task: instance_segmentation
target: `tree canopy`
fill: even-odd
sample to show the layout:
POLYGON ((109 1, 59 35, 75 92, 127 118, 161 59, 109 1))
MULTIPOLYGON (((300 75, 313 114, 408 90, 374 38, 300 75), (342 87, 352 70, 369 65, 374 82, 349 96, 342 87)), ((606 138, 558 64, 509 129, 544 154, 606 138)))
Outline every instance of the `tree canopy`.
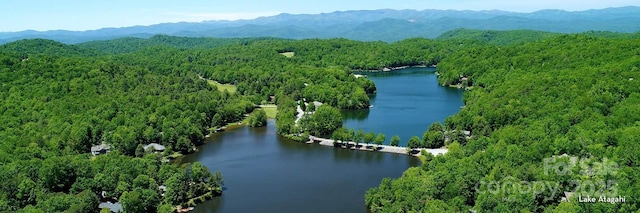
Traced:
MULTIPOLYGON (((562 35, 530 42, 503 46, 488 45, 462 50, 447 57, 438 64, 439 82, 445 85, 454 85, 466 78, 470 85, 464 95, 465 108, 445 121, 444 130, 450 132, 449 154, 432 158, 419 167, 407 170, 401 178, 394 180, 385 179, 379 186, 368 191, 365 201, 371 212, 401 212, 442 211, 465 212, 471 209, 480 212, 625 212, 638 209, 637 199, 616 203, 578 203, 577 195, 597 197, 602 193, 630 198, 637 196, 639 178, 638 155, 640 118, 637 113, 640 100, 640 62, 639 58, 640 40, 631 38, 609 38, 595 37, 588 34, 562 35), (573 167, 565 173, 547 172, 549 161, 569 166, 572 158, 584 162, 613 162, 600 167, 573 167), (504 190, 483 183, 497 183, 500 188, 545 182, 560 184, 556 189, 545 188, 538 193, 524 193, 518 190, 504 190), (592 183, 603 192, 590 193, 586 184, 592 183), (575 192, 568 202, 560 202, 565 192, 575 192), (471 131, 471 139, 464 139, 463 130, 471 131), (599 172, 603 169, 615 170, 615 173, 599 172)), ((431 147, 437 147, 441 137, 437 126, 431 126, 423 138, 431 147)))

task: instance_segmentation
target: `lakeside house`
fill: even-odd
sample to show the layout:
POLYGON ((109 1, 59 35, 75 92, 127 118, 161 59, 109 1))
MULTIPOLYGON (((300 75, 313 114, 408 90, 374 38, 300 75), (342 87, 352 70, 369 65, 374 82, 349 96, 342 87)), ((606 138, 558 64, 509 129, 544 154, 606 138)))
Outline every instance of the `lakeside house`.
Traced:
POLYGON ((94 146, 91 147, 91 151, 92 155, 97 156, 95 155, 105 154, 109 152, 111 148, 112 147, 108 144, 103 143, 103 144, 98 145, 94 146))
POLYGON ((145 151, 162 152, 165 150, 165 146, 164 146, 160 144, 155 143, 152 143, 145 145, 144 148, 145 151))
POLYGON ((460 74, 462 75, 459 75, 459 81, 461 82, 468 81, 468 77, 464 75, 460 74))
POLYGON ((123 209, 122 204, 121 204, 118 202, 114 203, 108 202, 103 202, 98 205, 99 210, 100 209, 108 208, 111 212, 123 212, 123 209))

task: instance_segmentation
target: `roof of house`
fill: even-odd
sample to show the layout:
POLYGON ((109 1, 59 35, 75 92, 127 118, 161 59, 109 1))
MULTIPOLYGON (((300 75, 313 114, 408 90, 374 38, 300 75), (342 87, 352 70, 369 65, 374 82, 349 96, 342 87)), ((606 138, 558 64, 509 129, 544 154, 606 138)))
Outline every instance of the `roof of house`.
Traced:
POLYGON ((111 149, 111 146, 108 144, 104 144, 104 143, 99 145, 93 146, 91 148, 91 152, 94 152, 103 150, 107 150, 111 149))
POLYGON ((145 151, 146 150, 150 149, 148 148, 152 148, 156 151, 163 151, 165 150, 165 146, 155 143, 151 143, 144 146, 145 151))
POLYGON ((110 209, 111 212, 122 212, 123 210, 123 208, 121 204, 117 202, 115 203, 107 202, 103 202, 99 204, 98 208, 103 209, 103 208, 107 208, 110 209))

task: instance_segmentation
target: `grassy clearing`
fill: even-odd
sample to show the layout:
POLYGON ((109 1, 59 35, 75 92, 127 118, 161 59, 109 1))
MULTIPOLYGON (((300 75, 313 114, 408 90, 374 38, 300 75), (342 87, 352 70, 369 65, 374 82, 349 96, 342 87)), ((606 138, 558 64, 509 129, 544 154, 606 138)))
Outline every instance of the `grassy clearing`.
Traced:
POLYGON ((282 52, 284 53, 279 53, 282 55, 288 58, 290 58, 294 56, 295 56, 295 52, 282 52))
POLYGON ((229 130, 244 126, 248 124, 248 117, 245 117, 242 121, 229 123, 225 126, 224 125, 225 130, 229 130))
MULTIPOLYGON (((267 104, 269 105, 260 105, 260 109, 261 107, 265 112, 268 118, 275 119, 277 112, 277 105, 271 104, 267 104)), ((245 118, 241 121, 229 123, 223 127, 226 129, 224 130, 228 130, 248 125, 249 117, 245 115, 245 118)), ((210 128, 210 131, 213 132, 215 131, 215 128, 210 128)))
POLYGON ((207 80, 208 83, 212 85, 215 85, 220 92, 222 92, 226 89, 229 93, 235 93, 237 90, 237 86, 232 84, 222 84, 216 81, 211 80, 207 80))
POLYGON ((273 105, 269 104, 271 105, 261 105, 261 107, 265 112, 268 118, 275 119, 277 112, 277 105, 273 105))

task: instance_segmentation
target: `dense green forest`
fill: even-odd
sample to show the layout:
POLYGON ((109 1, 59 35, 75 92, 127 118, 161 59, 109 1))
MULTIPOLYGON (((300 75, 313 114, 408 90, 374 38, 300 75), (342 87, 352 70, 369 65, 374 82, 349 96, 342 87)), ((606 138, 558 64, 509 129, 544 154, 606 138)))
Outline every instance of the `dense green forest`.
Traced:
POLYGON ((111 54, 135 52, 136 51, 145 48, 157 46, 194 49, 194 48, 207 49, 236 44, 247 44, 250 42, 262 40, 276 40, 276 38, 202 38, 180 37, 161 35, 156 35, 147 39, 141 38, 128 37, 110 40, 103 40, 86 42, 79 45, 80 47, 95 50, 103 54, 111 54))
MULTIPOLYGON (((299 128, 294 124, 297 99, 325 102, 310 119, 321 125, 328 119, 333 123, 320 131, 324 134, 336 129, 337 108, 349 109, 369 107, 368 93, 375 93, 375 84, 366 78, 353 78, 350 69, 377 69, 394 65, 433 63, 453 49, 426 39, 415 39, 396 44, 356 42, 342 39, 293 41, 269 38, 241 39, 191 39, 156 35, 148 40, 126 39, 71 45, 40 39, 22 40, 0 46, 0 111, 3 124, 0 128, 0 175, 4 181, 0 184, 0 211, 15 211, 19 209, 49 212, 93 212, 99 201, 119 200, 127 212, 166 210, 177 205, 190 205, 199 200, 220 193, 221 175, 207 170, 200 175, 193 175, 194 166, 203 171, 200 165, 182 166, 164 163, 176 153, 190 153, 203 142, 210 129, 241 120, 259 104, 274 102, 279 104, 278 125, 281 134, 290 134, 316 130, 316 126, 299 128), (206 79, 238 85, 238 92, 220 91, 206 79), (90 147, 106 143, 113 148, 105 155, 91 156, 90 147), (144 150, 144 144, 157 143, 167 147, 161 154, 144 150), (430 49, 431 55, 419 55, 420 51, 406 52, 413 44, 423 44, 422 50, 430 49), (279 53, 295 50, 296 56, 290 59, 279 53), (165 185, 166 191, 163 199, 159 186, 165 185)), ((248 118, 252 126, 264 125, 265 113, 259 110, 248 118)))
MULTIPOLYGON (((462 28, 460 29, 452 30, 444 33, 436 38, 436 40, 449 40, 460 41, 469 40, 482 42, 483 44, 498 45, 500 46, 521 44, 557 37, 563 35, 562 33, 558 33, 532 30, 511 30, 507 31, 491 30, 486 30, 466 29, 462 28)), ((623 39, 640 38, 640 32, 634 33, 624 33, 604 31, 588 31, 579 34, 587 36, 612 39, 623 39)))
POLYGON ((509 31, 487 30, 459 29, 449 31, 437 37, 436 39, 443 40, 476 40, 484 42, 488 44, 497 45, 506 45, 520 43, 520 44, 528 42, 541 40, 557 36, 562 35, 561 33, 556 33, 540 31, 530 30, 513 30, 509 31))
POLYGON ((640 186, 639 150, 640 144, 640 107, 640 41, 636 36, 607 38, 586 33, 577 35, 562 35, 537 41, 504 46, 488 45, 462 50, 444 59, 438 64, 439 80, 442 84, 457 84, 463 76, 468 78, 468 85, 473 86, 464 95, 465 107, 457 114, 446 120, 445 128, 471 130, 472 139, 452 142, 447 155, 438 157, 429 156, 422 166, 410 169, 397 180, 384 179, 379 187, 370 190, 366 196, 366 205, 374 212, 467 212, 471 209, 480 212, 628 212, 639 210, 640 186), (626 197, 625 202, 579 202, 580 197, 626 197), (567 202, 561 202, 566 192, 574 192, 567 202))
MULTIPOLYGON (((266 117, 264 110, 254 110, 258 104, 278 104, 276 123, 279 134, 292 136, 312 134, 327 135, 340 127, 339 109, 356 109, 369 107, 369 94, 377 92, 374 83, 366 78, 354 78, 352 70, 371 70, 418 65, 438 65, 440 84, 460 84, 469 87, 464 99, 467 106, 458 114, 447 119, 444 125, 433 124, 421 139, 413 138, 414 144, 436 147, 443 145, 441 130, 470 130, 473 138, 448 143, 449 153, 443 157, 427 157, 423 166, 410 169, 398 180, 385 179, 379 187, 367 193, 366 204, 373 211, 419 211, 433 209, 448 211, 467 211, 471 209, 495 211, 522 209, 537 212, 557 210, 637 209, 637 162, 638 108, 639 34, 622 34, 593 32, 577 35, 557 35, 540 32, 530 37, 511 39, 528 33, 523 31, 489 33, 461 30, 445 39, 436 40, 417 38, 391 43, 327 39, 288 40, 273 38, 226 39, 184 38, 160 35, 148 39, 128 38, 71 45, 41 39, 23 40, 0 45, 0 170, 0 211, 59 212, 95 212, 99 201, 119 200, 127 212, 170 211, 177 205, 190 205, 221 193, 222 175, 199 164, 177 165, 165 162, 171 156, 193 152, 211 130, 247 118, 250 126, 264 126, 266 117), (523 181, 545 180, 562 182, 563 191, 570 191, 570 180, 617 180, 619 192, 629 198, 625 204, 585 206, 576 202, 559 204, 561 193, 551 195, 519 196, 512 202, 502 202, 503 195, 481 193, 473 187, 481 181, 499 181, 508 176, 523 181), (564 154, 587 159, 610 159, 620 164, 620 171, 612 177, 573 176, 541 176, 543 159, 564 154), (296 109, 302 102, 323 102, 323 106, 304 109, 317 112, 305 117, 296 125, 296 109), (111 153, 92 157, 90 147, 104 143, 112 145, 111 153), (220 91, 206 80, 237 85, 237 92, 220 91), (168 148, 161 153, 145 152, 143 145, 156 142, 168 148), (166 186, 164 197, 159 186, 166 186), (283 56, 292 51, 292 57, 283 56)), ((377 140, 372 134, 363 134, 362 140, 377 140)))
MULTIPOLYGON (((3 181, 0 185, 0 211, 13 211, 24 207, 50 212, 68 211, 73 212, 91 212, 97 209, 98 195, 104 199, 119 198, 126 210, 138 206, 127 203, 142 202, 146 211, 153 211, 161 204, 172 206, 186 203, 191 198, 221 191, 219 183, 210 178, 199 178, 193 175, 193 167, 184 168, 161 162, 164 156, 178 152, 187 153, 192 151, 196 145, 203 143, 209 128, 217 122, 228 122, 242 119, 243 114, 253 109, 253 104, 241 96, 219 92, 194 74, 182 73, 158 73, 144 66, 124 64, 116 59, 91 57, 92 53, 83 51, 79 48, 45 40, 30 40, 0 47, 0 108, 2 124, 0 128, 0 175, 3 181), (90 148, 101 143, 111 144, 114 149, 107 155, 90 158, 90 148), (146 153, 137 151, 147 143, 161 143, 169 148, 164 153, 146 153), (171 184, 167 181, 182 173, 184 184, 171 184), (167 196, 162 199, 158 185, 167 185, 167 196), (175 195, 171 198, 170 191, 184 191, 189 193, 175 195), (138 187, 135 183, 139 180, 145 183, 138 187), (32 49, 15 50, 15 46, 32 49)), ((199 168, 203 176, 212 175, 207 168, 199 168)))

